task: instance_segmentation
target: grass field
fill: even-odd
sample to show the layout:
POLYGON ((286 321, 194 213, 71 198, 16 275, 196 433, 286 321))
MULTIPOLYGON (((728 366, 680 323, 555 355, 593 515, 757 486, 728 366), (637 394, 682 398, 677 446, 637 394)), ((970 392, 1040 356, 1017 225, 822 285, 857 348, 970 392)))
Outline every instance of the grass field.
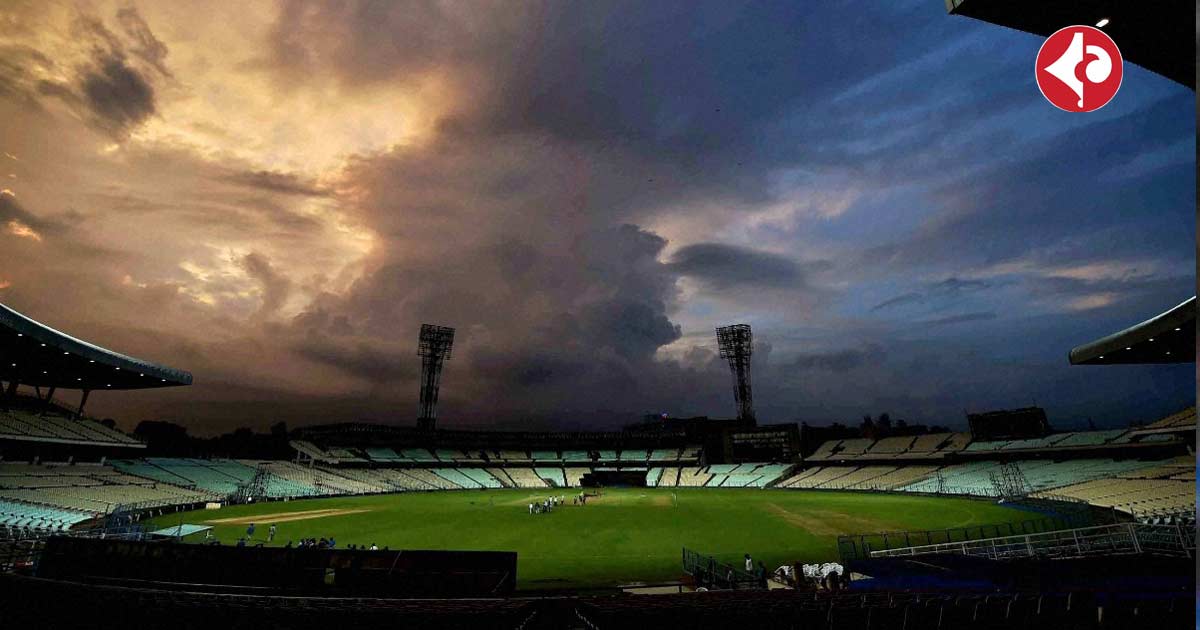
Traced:
POLYGON ((401 494, 277 502, 174 514, 155 519, 149 524, 157 528, 182 523, 211 524, 222 543, 231 544, 245 534, 248 519, 256 523, 255 539, 265 539, 269 523, 278 523, 274 547, 304 537, 334 536, 340 549, 351 543, 401 549, 507 550, 518 552, 519 588, 539 588, 595 586, 677 579, 681 572, 680 552, 682 546, 737 563, 745 552, 765 561, 769 569, 792 561, 821 562, 837 559, 836 541, 838 534, 957 527, 1018 521, 1030 518, 1031 513, 978 500, 925 497, 912 495, 742 489, 611 489, 581 508, 568 504, 549 514, 529 515, 527 505, 549 493, 526 490, 492 490, 401 494))

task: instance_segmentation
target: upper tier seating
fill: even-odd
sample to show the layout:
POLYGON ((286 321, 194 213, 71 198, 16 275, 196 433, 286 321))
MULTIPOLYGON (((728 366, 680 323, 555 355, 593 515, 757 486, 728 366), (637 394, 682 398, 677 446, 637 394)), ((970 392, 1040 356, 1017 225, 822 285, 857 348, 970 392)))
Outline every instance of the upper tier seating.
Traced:
POLYGON ((433 454, 441 461, 456 463, 471 459, 461 451, 449 449, 436 449, 433 454))
POLYGON ((392 449, 388 448, 365 448, 365 452, 373 461, 388 462, 402 461, 404 459, 392 449))
POLYGON ((533 460, 540 463, 542 462, 553 463, 561 462, 562 460, 557 451, 550 451, 540 450, 538 451, 531 451, 530 455, 533 460))
POLYGON ((840 447, 842 440, 831 440, 822 443, 814 453, 810 455, 807 459, 811 461, 821 461, 829 459, 833 456, 834 451, 840 447))
POLYGON ((877 457, 881 458, 892 457, 908 452, 911 448, 917 438, 914 436, 898 436, 881 439, 870 446, 865 455, 871 457, 877 457))
POLYGON ((672 461, 670 462, 678 461, 679 457, 679 449, 654 449, 649 456, 650 461, 661 462, 672 461))
POLYGON ((1116 429, 1114 430, 1077 432, 1069 435, 1054 446, 1057 448, 1080 447, 1100 446, 1126 433, 1126 429, 1116 429))
POLYGON ((76 419, 66 416, 59 410, 52 408, 44 412, 11 408, 7 410, 0 409, 0 434, 19 439, 34 437, 38 438, 118 445, 141 445, 139 441, 121 432, 89 419, 76 419))
POLYGON ((647 449, 625 449, 621 451, 619 458, 621 462, 633 462, 644 463, 647 459, 647 449))
POLYGON ((416 448, 407 448, 400 451, 401 456, 410 461, 422 463, 434 463, 438 462, 438 459, 426 449, 416 448))
POLYGON ((1196 426, 1196 407, 1191 407, 1145 426, 1142 428, 1148 430, 1169 429, 1184 429, 1196 426))
POLYGON ((516 462, 519 463, 528 463, 532 461, 529 455, 525 451, 505 450, 497 451, 495 459, 510 463, 516 462))
POLYGON ((575 462, 591 462, 591 455, 586 451, 572 450, 570 451, 563 451, 563 460, 568 463, 575 462))

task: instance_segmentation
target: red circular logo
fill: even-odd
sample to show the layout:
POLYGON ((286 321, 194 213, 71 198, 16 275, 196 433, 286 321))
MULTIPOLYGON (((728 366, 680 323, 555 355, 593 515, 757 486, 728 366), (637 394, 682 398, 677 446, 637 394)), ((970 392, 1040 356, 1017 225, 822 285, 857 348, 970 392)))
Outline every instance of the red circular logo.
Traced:
POLYGON ((1054 33, 1044 42, 1037 56, 1035 70, 1038 87, 1048 101, 1062 110, 1073 112, 1090 112, 1103 107, 1114 97, 1120 87, 1123 76, 1123 59, 1115 43, 1105 32, 1091 26, 1069 26, 1054 33))

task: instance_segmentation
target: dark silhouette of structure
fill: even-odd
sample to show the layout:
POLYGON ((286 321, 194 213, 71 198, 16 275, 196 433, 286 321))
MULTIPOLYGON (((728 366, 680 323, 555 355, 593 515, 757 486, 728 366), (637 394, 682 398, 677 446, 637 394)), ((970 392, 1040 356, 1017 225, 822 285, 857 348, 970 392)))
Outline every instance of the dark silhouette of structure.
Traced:
POLYGON ((424 430, 434 430, 436 422, 436 408, 438 400, 440 378, 445 360, 450 359, 455 328, 426 324, 422 324, 420 331, 418 353, 422 360, 422 375, 419 407, 418 428, 424 430))
POLYGON ((753 425, 756 421, 753 409, 753 401, 751 383, 752 332, 749 324, 737 324, 717 328, 716 332, 721 357, 727 359, 733 376, 735 399, 737 406, 737 417, 740 422, 753 425))

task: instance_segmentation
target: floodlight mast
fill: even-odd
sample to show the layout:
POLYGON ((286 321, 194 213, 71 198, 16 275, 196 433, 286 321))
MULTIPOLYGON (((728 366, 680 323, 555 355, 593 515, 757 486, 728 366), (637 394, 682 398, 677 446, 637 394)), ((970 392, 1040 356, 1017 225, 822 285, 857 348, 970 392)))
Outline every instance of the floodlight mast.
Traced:
POLYGON ((418 354, 422 359, 422 377, 420 389, 418 428, 422 430, 434 430, 436 425, 436 409, 438 400, 440 379, 444 361, 450 359, 455 330, 454 328, 422 323, 419 337, 418 354))
POLYGON ((754 413, 751 380, 752 334, 750 324, 736 324, 717 328, 716 332, 721 357, 727 359, 730 367, 734 385, 735 400, 738 412, 738 421, 755 426, 756 420, 754 413))

